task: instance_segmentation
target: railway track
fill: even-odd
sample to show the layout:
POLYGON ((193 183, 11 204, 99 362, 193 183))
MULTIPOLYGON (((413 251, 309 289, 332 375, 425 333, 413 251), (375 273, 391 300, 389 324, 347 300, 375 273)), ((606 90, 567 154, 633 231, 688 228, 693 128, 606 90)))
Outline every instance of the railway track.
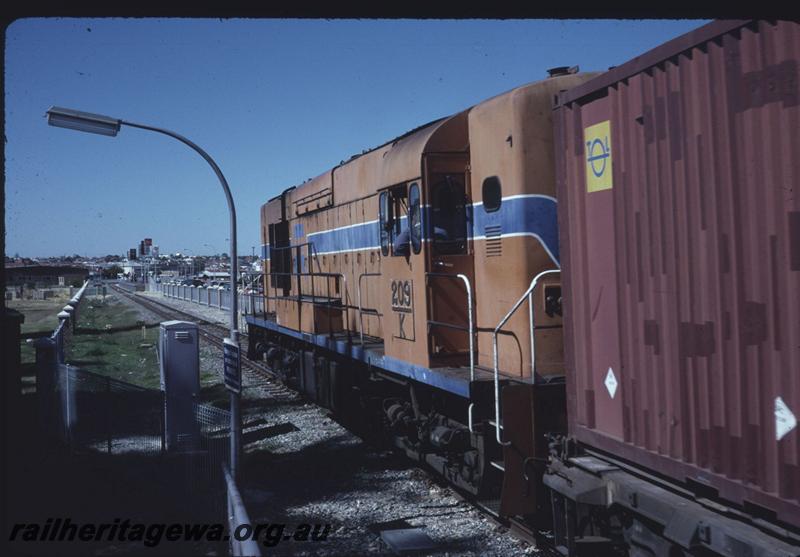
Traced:
MULTIPOLYGON (((112 289, 116 292, 164 319, 180 319, 197 323, 202 339, 221 350, 223 345, 223 338, 228 336, 229 330, 223 326, 200 318, 195 315, 177 309, 170 305, 144 297, 112 285, 112 289)), ((552 557, 560 555, 543 535, 530 530, 519 524, 510 523, 499 516, 497 509, 499 502, 495 504, 487 504, 461 493, 456 490, 451 491, 455 498, 471 505, 498 526, 508 528, 514 537, 535 545, 538 551, 537 555, 552 557)), ((242 355, 242 370, 250 375, 250 382, 247 386, 256 386, 265 389, 268 395, 278 399, 296 400, 303 397, 299 393, 285 386, 272 370, 260 363, 248 359, 242 355)), ((443 487, 447 487, 446 481, 434 480, 443 487)))
MULTIPOLYGON (((221 325, 201 319, 194 315, 177 309, 169 305, 137 295, 115 285, 112 285, 112 290, 151 312, 167 320, 178 319, 197 323, 200 336, 204 341, 222 350, 223 346, 223 339, 228 336, 229 330, 221 325)), ((241 360, 242 370, 247 387, 257 387, 264 390, 268 396, 282 400, 294 400, 300 398, 299 394, 285 386, 277 375, 267 366, 249 359, 244 355, 247 351, 243 349, 241 360)))

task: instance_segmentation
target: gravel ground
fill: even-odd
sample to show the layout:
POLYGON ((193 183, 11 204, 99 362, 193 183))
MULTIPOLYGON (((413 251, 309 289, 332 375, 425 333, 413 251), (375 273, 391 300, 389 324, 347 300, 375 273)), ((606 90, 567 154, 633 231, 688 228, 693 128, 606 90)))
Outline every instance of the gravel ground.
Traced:
MULTIPOLYGON (((284 539, 300 524, 332 525, 326 539, 318 541, 281 540, 275 547, 264 547, 264 553, 272 555, 335 555, 392 554, 380 537, 381 524, 402 521, 413 527, 420 527, 436 546, 424 553, 430 555, 514 555, 539 553, 534 548, 455 495, 451 489, 403 456, 368 445, 332 419, 327 411, 299 397, 287 400, 270 397, 262 379, 246 374, 243 380, 243 421, 245 425, 244 461, 240 488, 252 523, 285 524, 284 539)), ((153 294, 147 294, 202 318, 226 323, 227 312, 153 294)), ((217 360, 221 368, 221 358, 216 350, 204 357, 217 360)))

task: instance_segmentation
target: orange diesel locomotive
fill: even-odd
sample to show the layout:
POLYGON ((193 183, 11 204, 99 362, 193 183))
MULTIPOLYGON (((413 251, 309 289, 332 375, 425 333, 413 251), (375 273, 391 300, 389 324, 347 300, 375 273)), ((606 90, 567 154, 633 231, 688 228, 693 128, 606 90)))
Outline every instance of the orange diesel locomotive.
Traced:
POLYGON ((521 488, 503 491, 503 514, 527 514, 534 509, 536 494, 522 489, 525 475, 534 471, 533 461, 546 456, 546 446, 531 443, 548 431, 564 431, 564 397, 559 266, 553 142, 552 105, 556 93, 585 82, 590 76, 562 68, 546 80, 517 88, 452 116, 427 124, 282 193, 261 207, 266 302, 264 315, 248 318, 251 357, 263 357, 293 385, 357 425, 388 430, 396 445, 415 458, 425 461, 463 489, 488 500, 497 500, 503 474, 521 488), (516 439, 525 450, 501 450, 516 439))

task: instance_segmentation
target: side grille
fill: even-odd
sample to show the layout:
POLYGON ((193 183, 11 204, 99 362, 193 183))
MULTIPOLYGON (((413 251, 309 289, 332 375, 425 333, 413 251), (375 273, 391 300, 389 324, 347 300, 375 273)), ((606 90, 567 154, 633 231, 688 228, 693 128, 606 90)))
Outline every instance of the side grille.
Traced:
POLYGON ((502 256, 502 237, 501 239, 502 229, 501 225, 493 225, 484 227, 484 232, 486 239, 485 241, 486 257, 502 256))

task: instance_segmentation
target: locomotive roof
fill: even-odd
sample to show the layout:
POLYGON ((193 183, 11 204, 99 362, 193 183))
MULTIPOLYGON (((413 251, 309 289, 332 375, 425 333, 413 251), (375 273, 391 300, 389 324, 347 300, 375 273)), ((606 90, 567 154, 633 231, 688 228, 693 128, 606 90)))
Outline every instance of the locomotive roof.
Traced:
POLYGON ((441 123, 450 118, 465 111, 469 111, 474 108, 508 95, 511 95, 522 90, 536 85, 544 81, 548 81, 552 79, 556 79, 560 76, 554 76, 545 79, 526 83, 488 98, 468 107, 464 111, 459 111, 451 115, 437 119, 417 127, 398 136, 393 139, 375 147, 354 155, 345 161, 341 161, 338 166, 346 164, 362 156, 380 149, 388 145, 396 143, 427 128, 436 124, 441 123))
MULTIPOLYGON (((508 95, 512 95, 522 90, 551 79, 558 79, 558 77, 551 77, 546 79, 527 83, 486 99, 452 115, 436 119, 427 123, 412 129, 382 144, 354 155, 346 160, 342 160, 339 164, 326 170, 319 175, 291 188, 287 188, 284 193, 294 188, 303 189, 317 185, 322 181, 328 180, 332 172, 337 170, 389 146, 393 146, 417 135, 423 149, 425 143, 442 124, 477 107, 508 95)), ((269 203, 281 196, 277 195, 269 199, 269 203)), ((413 150, 413 146, 409 143, 408 148, 413 150)))
POLYGON ((346 161, 341 161, 339 166, 346 164, 362 156, 378 150, 388 145, 396 143, 416 133, 447 119, 449 117, 442 117, 417 127, 395 138, 373 148, 366 150, 361 153, 353 155, 346 161))

